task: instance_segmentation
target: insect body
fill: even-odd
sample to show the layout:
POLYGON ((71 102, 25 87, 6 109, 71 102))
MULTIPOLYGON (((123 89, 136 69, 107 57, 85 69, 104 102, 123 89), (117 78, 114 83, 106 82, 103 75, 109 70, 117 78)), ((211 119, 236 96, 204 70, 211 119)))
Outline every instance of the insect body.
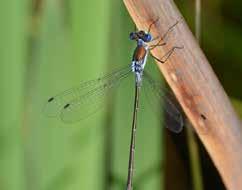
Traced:
MULTIPOLYGON (((136 82, 138 85, 139 86, 141 85, 143 72, 147 59, 147 58, 149 51, 149 46, 147 43, 152 41, 153 39, 151 34, 150 33, 149 34, 150 28, 148 32, 146 32, 142 30, 135 32, 131 32, 130 35, 130 39, 133 40, 137 41, 137 45, 133 55, 131 67, 132 68, 132 72, 134 72, 136 76, 136 82)), ((154 24, 152 23, 150 27, 154 24)))
MULTIPOLYGON (((135 141, 137 122, 137 117, 139 102, 139 97, 143 78, 144 86, 149 86, 150 92, 149 96, 154 96, 154 100, 162 97, 165 105, 166 105, 165 110, 174 121, 174 125, 168 125, 167 128, 176 133, 180 132, 183 127, 183 123, 182 116, 173 103, 169 99, 165 97, 163 90, 159 84, 158 86, 155 82, 144 70, 149 52, 158 46, 163 46, 167 43, 161 43, 167 35, 168 33, 177 23, 168 29, 168 32, 165 33, 158 42, 153 45, 149 44, 158 38, 153 38, 150 32, 151 27, 156 21, 150 25, 148 32, 142 30, 133 32, 130 33, 130 39, 136 41, 136 47, 133 54, 131 65, 125 67, 112 73, 97 79, 92 80, 82 83, 78 86, 65 91, 52 97, 47 102, 44 111, 48 116, 54 117, 59 116, 65 123, 71 123, 87 117, 96 112, 97 108, 101 107, 102 103, 104 103, 105 97, 111 89, 118 85, 131 74, 134 73, 135 77, 135 89, 134 106, 132 126, 131 136, 130 151, 127 185, 127 190, 132 190, 132 186, 134 166, 134 161, 135 141)), ((164 55, 164 59, 159 59, 151 55, 154 58, 161 63, 165 63, 166 61, 176 48, 181 49, 181 47, 174 47, 164 55)), ((159 101, 155 106, 159 104, 159 101)))
MULTIPOLYGON (((55 117, 59 116, 63 122, 68 123, 73 123, 86 118, 93 114, 100 108, 105 107, 101 105, 105 102, 106 97, 111 89, 115 88, 131 74, 134 73, 136 81, 136 85, 140 87, 143 80, 144 87, 149 85, 151 90, 153 91, 154 96, 162 97, 165 100, 162 102, 167 102, 168 108, 165 107, 164 110, 168 110, 167 113, 179 124, 176 126, 179 126, 180 121, 176 118, 179 112, 165 96, 161 86, 155 83, 155 81, 151 79, 151 76, 148 77, 148 73, 143 71, 144 70, 150 50, 152 50, 158 46, 162 46, 167 44, 163 42, 167 35, 174 27, 178 22, 171 26, 167 31, 160 39, 157 43, 152 43, 159 38, 153 38, 150 32, 151 26, 157 22, 157 20, 150 25, 148 32, 141 30, 130 33, 129 38, 137 43, 132 57, 131 64, 104 76, 93 80, 83 82, 77 86, 73 87, 54 96, 48 99, 44 108, 44 114, 50 117, 55 117)), ((164 55, 164 60, 163 58, 159 59, 151 55, 154 58, 161 63, 165 63, 165 62, 173 52, 177 48, 181 47, 174 47, 164 55)), ((176 130, 169 126, 166 127, 170 130, 176 132, 180 131, 181 127, 178 127, 176 130)))

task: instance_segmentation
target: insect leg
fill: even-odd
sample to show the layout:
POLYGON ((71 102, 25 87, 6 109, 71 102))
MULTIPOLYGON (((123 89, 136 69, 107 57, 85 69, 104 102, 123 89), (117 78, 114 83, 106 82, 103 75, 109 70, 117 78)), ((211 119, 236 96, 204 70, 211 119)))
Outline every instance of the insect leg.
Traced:
POLYGON ((172 48, 160 59, 156 57, 151 54, 152 57, 157 61, 163 64, 164 63, 168 60, 170 56, 174 53, 175 49, 183 49, 183 45, 182 47, 177 46, 175 46, 172 48))
POLYGON ((157 19, 153 21, 150 25, 148 29, 148 32, 149 34, 152 27, 159 19, 158 17, 157 19))
MULTIPOLYGON (((160 43, 165 40, 165 39, 168 35, 179 22, 180 21, 176 21, 176 23, 175 23, 171 26, 170 26, 166 32, 160 37, 157 37, 152 40, 153 41, 154 41, 160 38, 160 40, 154 45, 152 45, 152 49, 153 49, 158 46, 162 46, 161 45, 160 43)), ((163 42, 162 44, 164 44, 163 42)))

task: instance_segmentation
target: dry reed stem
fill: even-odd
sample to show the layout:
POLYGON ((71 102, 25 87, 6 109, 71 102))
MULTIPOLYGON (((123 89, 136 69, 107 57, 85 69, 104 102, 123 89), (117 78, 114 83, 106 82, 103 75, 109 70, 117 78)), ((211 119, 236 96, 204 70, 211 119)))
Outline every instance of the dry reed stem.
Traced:
POLYGON ((183 50, 177 50, 169 59, 165 64, 156 63, 174 92, 184 111, 194 127, 201 140, 205 146, 222 177, 227 188, 233 190, 242 189, 242 132, 239 120, 227 96, 208 62, 206 58, 184 20, 180 20, 182 17, 175 5, 173 1, 165 0, 123 0, 132 18, 139 29, 147 29, 151 22, 158 18, 159 19, 150 32, 155 36, 161 36, 166 32, 169 27, 179 20, 179 23, 170 34, 167 40, 168 45, 162 47, 158 47, 151 53, 160 59, 167 51, 174 46, 184 46, 183 50))

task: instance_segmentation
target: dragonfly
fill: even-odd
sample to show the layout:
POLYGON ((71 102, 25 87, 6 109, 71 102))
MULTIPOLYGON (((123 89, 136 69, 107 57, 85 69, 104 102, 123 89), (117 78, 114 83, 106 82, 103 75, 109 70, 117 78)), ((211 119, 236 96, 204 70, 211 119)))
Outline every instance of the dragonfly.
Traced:
MULTIPOLYGON (((146 65, 147 59, 149 52, 157 47, 167 45, 164 41, 168 34, 179 23, 178 21, 170 27, 168 29, 166 33, 161 37, 153 38, 150 31, 153 25, 157 23, 158 19, 157 19, 151 23, 147 31, 141 30, 136 30, 130 33, 129 38, 137 43, 132 57, 131 64, 99 78, 83 82, 77 86, 64 91, 48 99, 44 107, 44 114, 50 117, 60 117, 63 122, 68 123, 76 122, 86 118, 95 113, 105 101, 105 97, 109 94, 110 90, 118 86, 129 76, 133 74, 135 77, 135 92, 134 99, 133 116, 129 154, 128 173, 126 190, 132 190, 133 186, 134 161, 135 145, 138 112, 140 95, 140 91, 143 83, 146 83, 149 88, 149 93, 153 93, 154 97, 161 98, 165 106, 164 109, 169 117, 173 120, 172 125, 165 125, 171 131, 177 133, 181 132, 183 128, 183 119, 182 115, 171 99, 170 99, 165 95, 164 90, 159 83, 154 80, 148 72, 144 70, 146 65), (149 43, 156 41, 158 42, 152 45, 149 43)), ((181 49, 184 47, 174 46, 160 59, 150 54, 155 60, 162 64, 166 62, 176 49, 181 49)))

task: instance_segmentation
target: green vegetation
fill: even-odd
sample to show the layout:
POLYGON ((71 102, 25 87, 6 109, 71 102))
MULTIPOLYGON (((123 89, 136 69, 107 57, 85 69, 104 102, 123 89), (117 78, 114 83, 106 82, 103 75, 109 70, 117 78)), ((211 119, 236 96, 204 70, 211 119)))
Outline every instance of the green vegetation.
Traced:
MULTIPOLYGON (((69 125, 65 124, 58 119, 53 119, 43 116, 42 108, 49 97, 78 84, 82 81, 93 79, 115 69, 129 64, 134 44, 128 40, 129 32, 133 30, 134 26, 122 2, 109 0, 99 0, 87 1, 73 0, 69 1, 47 0, 12 0, 0 2, 0 18, 1 22, 0 39, 0 99, 1 103, 0 118, 0 190, 75 190, 79 189, 102 190, 120 190, 125 188, 126 182, 133 101, 133 80, 126 80, 125 84, 111 94, 102 110, 88 119, 69 125)), ((230 11, 237 7, 231 3, 211 4, 207 1, 204 9, 202 30, 202 46, 229 95, 233 98, 237 110, 242 114, 242 92, 240 86, 242 68, 241 63, 242 58, 241 49, 241 29, 236 22, 241 22, 240 10, 230 11)), ((183 174, 177 173, 174 183, 182 184, 180 189, 188 189, 191 185, 189 169, 183 156, 173 158, 174 166, 170 158, 169 149, 179 155, 179 149, 174 148, 174 144, 164 139, 164 130, 148 108, 146 100, 142 99, 141 111, 139 115, 137 138, 135 181, 135 189, 146 190, 166 189, 169 178, 167 168, 175 173, 177 163, 181 166, 183 174), (188 179, 188 183, 180 183, 178 179, 188 179)), ((179 7, 193 28, 192 5, 179 1, 179 7)), ((149 69, 156 69, 149 60, 149 69)), ((186 145, 186 141, 183 137, 182 144, 186 145)), ((242 4, 238 1, 237 9, 242 4)))

